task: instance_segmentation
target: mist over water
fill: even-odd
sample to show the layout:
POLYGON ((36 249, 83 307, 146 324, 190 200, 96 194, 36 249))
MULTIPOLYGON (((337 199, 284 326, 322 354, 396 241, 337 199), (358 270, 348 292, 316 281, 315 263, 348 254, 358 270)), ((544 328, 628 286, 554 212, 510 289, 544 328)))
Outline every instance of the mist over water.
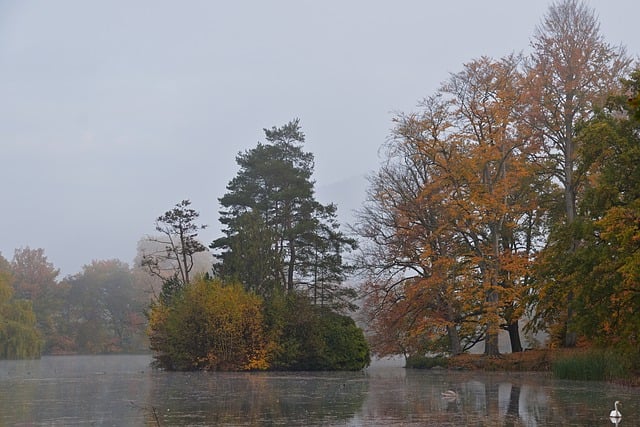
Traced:
POLYGON ((62 426, 85 425, 110 426, 260 426, 265 425, 344 426, 433 425, 522 426, 613 425, 607 416, 615 400, 622 401, 623 425, 634 425, 640 410, 640 390, 603 383, 559 381, 539 373, 497 373, 405 370, 396 363, 375 363, 364 372, 257 372, 251 373, 185 372, 166 372, 149 369, 150 355, 129 356, 60 356, 28 361, 0 361, 0 425, 35 425, 62 426), (454 397, 443 398, 442 392, 455 391, 454 397))

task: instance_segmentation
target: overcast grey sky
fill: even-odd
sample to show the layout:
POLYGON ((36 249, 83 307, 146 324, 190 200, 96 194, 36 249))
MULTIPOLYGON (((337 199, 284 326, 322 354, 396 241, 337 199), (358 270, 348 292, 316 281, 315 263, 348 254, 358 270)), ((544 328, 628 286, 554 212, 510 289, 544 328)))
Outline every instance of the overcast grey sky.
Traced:
MULTIPOLYGON (((499 58, 512 52, 529 51, 529 40, 548 7, 549 1, 489 0, 428 1, 424 0, 376 1, 172 1, 0 0, 0 239, 0 253, 10 260, 16 247, 42 248, 63 275, 76 273, 94 259, 118 258, 131 264, 138 239, 153 232, 154 219, 183 199, 190 199, 209 228, 200 236, 206 245, 219 235, 218 200, 237 171, 235 155, 263 140, 263 128, 281 125, 298 116, 307 138, 306 148, 316 156, 315 179, 320 201, 337 201, 343 224, 351 220, 350 213, 364 198, 366 183, 363 176, 378 169, 378 150, 388 136, 394 111, 412 111, 420 99, 433 93, 450 72, 461 71, 462 64, 483 55, 499 58)), ((640 54, 640 3, 636 0, 590 0, 600 19, 602 32, 611 44, 624 44, 633 56, 640 54)))

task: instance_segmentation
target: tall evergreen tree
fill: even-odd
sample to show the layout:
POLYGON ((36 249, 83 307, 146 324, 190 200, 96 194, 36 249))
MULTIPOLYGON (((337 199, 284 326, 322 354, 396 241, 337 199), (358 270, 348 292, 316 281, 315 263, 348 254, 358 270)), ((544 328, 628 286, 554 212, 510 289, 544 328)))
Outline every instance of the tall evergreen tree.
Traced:
POLYGON ((266 296, 276 292, 290 293, 295 290, 302 290, 304 285, 315 291, 322 280, 335 284, 343 281, 347 269, 341 257, 342 252, 355 247, 355 241, 346 237, 339 229, 336 217, 336 207, 330 204, 325 206, 315 200, 313 174, 314 162, 313 153, 303 151, 304 137, 298 118, 278 128, 264 129, 266 142, 239 154, 236 159, 240 169, 237 175, 228 184, 226 194, 219 199, 222 206, 220 221, 225 227, 224 236, 215 240, 210 247, 218 251, 217 257, 221 261, 214 269, 223 278, 240 280, 246 287, 266 296))

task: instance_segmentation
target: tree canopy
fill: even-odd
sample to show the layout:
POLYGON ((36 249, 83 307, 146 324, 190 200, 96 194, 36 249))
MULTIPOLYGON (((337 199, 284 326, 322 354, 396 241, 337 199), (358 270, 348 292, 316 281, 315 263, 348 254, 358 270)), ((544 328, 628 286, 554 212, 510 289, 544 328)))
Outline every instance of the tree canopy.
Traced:
POLYGON ((0 326, 10 339, 3 357, 15 358, 34 357, 44 354, 80 354, 137 352, 144 351, 148 345, 144 333, 146 322, 143 313, 150 299, 126 263, 116 260, 94 261, 89 265, 85 265, 80 273, 57 280, 59 270, 49 261, 42 248, 32 249, 28 247, 17 249, 10 263, 0 256, 0 273, 2 277, 3 295, 0 313, 0 326))
POLYGON ((343 261, 343 252, 355 248, 356 242, 341 233, 334 204, 322 205, 314 198, 313 155, 303 150, 305 137, 296 119, 279 128, 264 129, 266 141, 236 156, 240 171, 228 184, 226 194, 219 199, 222 206, 220 221, 225 227, 223 236, 212 243, 218 262, 213 265, 214 280, 204 276, 194 283, 174 286, 166 279, 161 298, 152 305, 149 314, 149 334, 157 365, 167 369, 255 370, 265 369, 326 370, 332 369, 351 370, 363 369, 369 362, 369 349, 363 333, 353 320, 338 311, 352 308, 356 290, 341 286, 351 268, 343 261))
POLYGON ((640 301, 638 252, 640 209, 640 123, 637 117, 637 108, 632 101, 638 94, 640 71, 636 70, 624 84, 632 97, 620 96, 612 97, 604 109, 598 111, 592 118, 581 125, 576 135, 579 146, 577 154, 578 166, 585 178, 577 208, 577 218, 571 226, 559 228, 553 239, 540 257, 538 267, 540 285, 534 294, 534 304, 538 309, 535 321, 552 325, 551 332, 561 336, 563 330, 554 329, 560 312, 554 308, 562 302, 560 285, 567 286, 573 291, 570 307, 573 311, 572 332, 591 337, 601 344, 637 350, 638 344, 636 333, 640 320, 637 314, 640 301))
POLYGON ((196 223, 200 213, 190 207, 191 203, 189 200, 182 200, 171 209, 160 216, 156 219, 155 230, 160 233, 159 237, 150 236, 147 240, 159 244, 160 248, 152 252, 142 254, 141 265, 146 268, 152 274, 164 280, 176 281, 184 285, 190 283, 190 275, 194 265, 194 254, 206 251, 206 247, 197 240, 199 230, 205 229, 206 225, 200 225, 196 223))
POLYGON ((514 327, 512 345, 517 351, 521 348, 517 331, 517 323, 523 311, 521 301, 537 218, 534 167, 529 161, 535 145, 519 124, 521 96, 518 85, 522 80, 518 57, 508 57, 498 61, 482 58, 467 64, 462 72, 452 75, 435 96, 425 99, 420 113, 399 116, 396 120, 395 137, 389 148, 389 161, 373 179, 368 204, 360 213, 360 234, 371 241, 360 262, 370 278, 365 285, 371 315, 377 317, 386 312, 392 316, 393 329, 409 329, 403 333, 403 351, 417 351, 444 333, 448 336, 451 353, 458 353, 484 337, 487 354, 497 354, 497 334, 501 327, 514 327))
MULTIPOLYGON (((486 355, 498 355, 497 336, 500 329, 508 330, 512 351, 521 351, 520 323, 524 316, 533 316, 532 326, 541 326, 564 345, 574 345, 580 319, 575 310, 584 310, 582 295, 585 277, 578 270, 593 271, 606 258, 573 259, 571 253, 598 243, 593 236, 612 236, 595 228, 610 224, 586 212, 588 203, 605 203, 604 196, 632 193, 591 188, 597 175, 610 177, 614 169, 633 175, 630 164, 612 164, 605 172, 600 154, 610 152, 602 144, 629 152, 617 157, 607 156, 613 162, 632 155, 631 143, 615 143, 615 139, 631 137, 611 124, 615 116, 632 117, 636 111, 612 111, 606 119, 610 129, 605 130, 601 112, 607 98, 624 94, 621 82, 631 63, 623 48, 610 46, 601 35, 595 14, 583 2, 566 0, 552 4, 533 37, 531 56, 511 55, 498 60, 482 57, 468 63, 441 85, 434 95, 425 98, 417 112, 397 115, 383 166, 371 179, 367 202, 359 213, 357 230, 363 238, 360 265, 367 274, 363 286, 374 344, 379 353, 423 354, 434 349, 456 354, 483 339, 486 355)), ((630 104, 637 98, 637 92, 632 92, 630 104)))
POLYGON ((224 285, 219 281, 208 281, 204 279, 199 279, 191 285, 185 287, 168 305, 161 302, 155 302, 151 308, 149 322, 149 332, 151 348, 154 352, 155 363, 158 367, 174 370, 253 370, 268 368, 267 353, 267 339, 263 329, 262 314, 262 302, 260 298, 247 292, 239 285, 224 285))
MULTIPOLYGON (((30 300, 16 298, 10 283, 10 273, 4 269, 9 264, 5 262, 5 267, 0 266, 0 359, 12 359, 35 358, 40 357, 42 346, 42 339, 36 325, 36 317, 30 300)), ((4 260, 0 254, 0 261, 4 260)))
POLYGON ((143 350, 146 345, 143 333, 146 323, 143 312, 146 307, 147 297, 144 292, 134 281, 134 277, 128 265, 118 260, 95 261, 84 266, 82 272, 67 278, 64 283, 67 289, 65 300, 65 311, 68 321, 66 328, 77 352, 86 353, 106 353, 127 351, 131 352, 143 350))
POLYGON ((355 248, 356 242, 339 231, 335 204, 323 205, 315 199, 312 177, 314 163, 312 154, 303 150, 305 139, 298 118, 278 128, 264 129, 266 142, 239 154, 236 159, 240 169, 227 186, 228 192, 219 199, 222 206, 220 221, 225 227, 224 236, 215 240, 210 247, 216 251, 220 263, 214 266, 216 273, 224 279, 240 281, 247 288, 267 298, 278 292, 309 291, 316 301, 321 304, 340 304, 354 297, 353 293, 339 286, 344 280, 349 270, 343 259, 344 252, 355 248))

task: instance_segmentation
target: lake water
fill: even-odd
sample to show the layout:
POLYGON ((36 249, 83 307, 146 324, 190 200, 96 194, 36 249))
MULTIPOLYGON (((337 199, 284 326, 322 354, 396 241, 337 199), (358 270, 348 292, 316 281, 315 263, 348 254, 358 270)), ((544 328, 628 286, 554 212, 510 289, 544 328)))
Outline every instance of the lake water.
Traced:
POLYGON ((389 363, 376 363, 364 372, 314 373, 180 373, 156 371, 149 368, 150 356, 60 356, 31 361, 0 361, 0 426, 483 426, 615 426, 608 416, 615 400, 622 401, 620 426, 640 426, 640 390, 605 383, 560 381, 539 373, 491 373, 408 370, 389 363), (453 389, 458 395, 443 399, 442 392, 453 389))

